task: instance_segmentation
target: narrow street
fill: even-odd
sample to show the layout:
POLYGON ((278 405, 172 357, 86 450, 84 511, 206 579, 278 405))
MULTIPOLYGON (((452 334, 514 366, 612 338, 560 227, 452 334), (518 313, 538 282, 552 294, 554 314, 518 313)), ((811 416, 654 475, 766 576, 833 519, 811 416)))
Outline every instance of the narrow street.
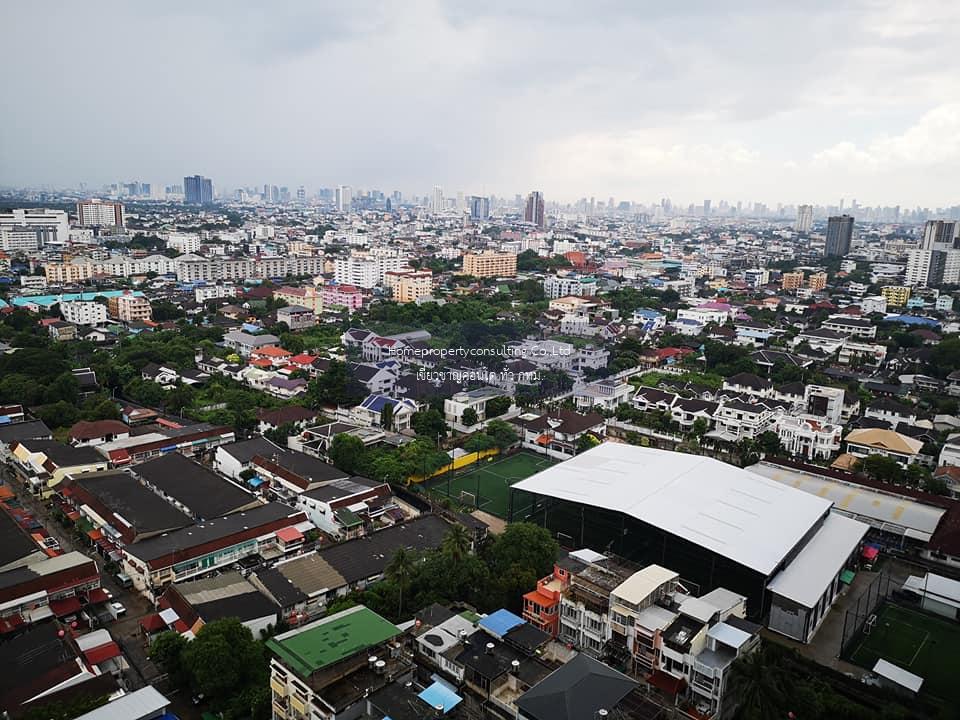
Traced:
POLYGON ((100 571, 101 584, 104 589, 110 592, 114 600, 123 604, 127 611, 126 616, 118 620, 114 620, 108 616, 101 617, 102 627, 108 630, 121 647, 131 666, 124 679, 129 690, 134 690, 156 681, 161 674, 147 656, 147 649, 139 632, 139 620, 154 611, 153 606, 139 593, 121 588, 115 579, 104 572, 105 559, 88 543, 79 544, 75 535, 69 528, 65 528, 54 518, 50 507, 33 496, 20 484, 7 466, 1 465, 0 472, 4 483, 11 488, 24 508, 32 514, 44 527, 50 536, 56 538, 64 552, 78 551, 95 560, 100 571))

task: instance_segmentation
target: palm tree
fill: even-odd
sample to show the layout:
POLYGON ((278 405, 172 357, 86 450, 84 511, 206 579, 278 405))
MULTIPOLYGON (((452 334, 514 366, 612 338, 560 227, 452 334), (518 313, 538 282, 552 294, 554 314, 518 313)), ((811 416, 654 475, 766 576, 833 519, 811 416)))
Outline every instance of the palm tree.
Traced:
POLYGON ((782 670, 777 659, 765 647, 738 659, 732 667, 725 694, 733 706, 737 708, 736 716, 742 720, 772 720, 785 717, 788 709, 782 670))
POLYGON ((459 524, 455 524, 447 532, 442 542, 442 551, 457 563, 471 551, 472 541, 465 527, 459 524))
POLYGON ((385 573, 388 579, 397 584, 399 593, 398 619, 402 616, 403 606, 403 596, 404 588, 409 582, 414 570, 415 564, 417 559, 415 553, 401 546, 396 552, 390 562, 385 569, 385 573))

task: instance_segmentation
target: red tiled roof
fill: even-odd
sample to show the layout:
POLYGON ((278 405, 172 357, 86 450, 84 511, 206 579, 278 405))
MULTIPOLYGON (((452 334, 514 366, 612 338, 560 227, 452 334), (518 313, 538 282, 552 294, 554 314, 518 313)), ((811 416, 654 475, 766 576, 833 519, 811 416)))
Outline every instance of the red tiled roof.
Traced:
POLYGON ((142 617, 139 623, 141 628, 148 633, 159 632, 167 629, 167 625, 160 616, 160 615, 156 613, 142 617))
POLYGON ((62 599, 50 601, 49 606, 54 615, 58 617, 62 617, 80 612, 82 606, 79 598, 75 596, 62 599))
POLYGON ((109 601, 110 597, 104 589, 97 587, 87 592, 87 600, 88 604, 98 604, 109 601))
POLYGON ((683 691, 686 684, 685 680, 681 678, 676 678, 660 670, 655 670, 647 677, 647 681, 659 689, 671 695, 676 695, 683 691))
POLYGON ((112 658, 121 656, 122 652, 116 642, 111 641, 103 645, 85 651, 84 655, 88 662, 93 665, 98 665, 112 658))
POLYGON ((0 634, 5 634, 13 631, 26 624, 23 618, 19 613, 14 615, 8 616, 0 619, 0 634))
POLYGON ((304 538, 304 535, 299 530, 294 527, 288 527, 278 530, 276 533, 277 538, 285 543, 295 542, 304 538))

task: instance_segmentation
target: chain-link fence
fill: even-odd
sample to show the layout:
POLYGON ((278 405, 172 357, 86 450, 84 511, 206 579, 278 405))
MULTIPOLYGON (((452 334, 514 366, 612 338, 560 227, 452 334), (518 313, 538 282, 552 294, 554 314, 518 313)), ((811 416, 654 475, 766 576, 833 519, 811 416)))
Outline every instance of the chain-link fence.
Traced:
POLYGON ((855 646, 865 623, 890 596, 898 588, 890 576, 885 574, 879 574, 857 599, 856 604, 851 606, 845 614, 840 651, 841 657, 848 657, 855 646))

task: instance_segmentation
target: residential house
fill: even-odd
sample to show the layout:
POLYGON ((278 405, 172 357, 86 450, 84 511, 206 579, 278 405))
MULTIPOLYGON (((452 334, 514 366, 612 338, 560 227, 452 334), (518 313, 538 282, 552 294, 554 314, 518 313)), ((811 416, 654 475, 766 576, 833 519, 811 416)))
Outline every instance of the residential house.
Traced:
POLYGON ((571 410, 557 409, 538 416, 532 413, 519 416, 512 422, 521 429, 522 434, 521 443, 524 448, 558 459, 563 460, 576 454, 579 440, 589 433, 597 439, 602 439, 605 434, 606 422, 602 415, 595 413, 581 414, 571 410))
POLYGON ((253 335, 242 331, 232 331, 225 334, 223 342, 225 346, 232 349, 243 357, 248 357, 256 350, 269 346, 278 346, 280 343, 280 338, 274 335, 268 334, 253 335))
POLYGON ((415 401, 408 399, 399 400, 383 395, 375 394, 367 397, 358 405, 350 411, 351 419, 358 424, 370 427, 382 427, 382 421, 384 410, 388 406, 392 408, 391 423, 390 427, 381 429, 397 432, 402 432, 411 428, 412 418, 420 407, 415 401))
POLYGON ((278 322, 285 323, 290 330, 295 331, 301 330, 315 326, 317 322, 316 316, 312 310, 301 305, 292 305, 280 308, 276 312, 278 322))
MULTIPOLYGON (((488 419, 487 414, 487 403, 494 398, 509 397, 503 389, 488 386, 480 388, 456 393, 450 398, 444 400, 444 413, 447 424, 462 432, 470 432, 484 425, 488 419), (463 415, 468 409, 473 411, 476 415, 476 423, 468 426, 463 419, 463 415)), ((511 409, 499 418, 508 419, 515 408, 511 405, 511 409)))
POLYGON ((585 410, 596 409, 604 411, 614 411, 621 403, 629 403, 634 387, 624 381, 605 379, 574 387, 573 396, 575 405, 578 410, 585 410))
POLYGON ((71 427, 68 437, 72 446, 93 446, 119 439, 124 439, 129 437, 130 428, 123 422, 116 420, 102 420, 98 421, 79 421, 71 427))
POLYGON ((84 473, 101 471, 107 469, 109 463, 92 447, 76 447, 53 440, 22 440, 11 446, 11 453, 15 461, 14 470, 31 492, 44 499, 52 495, 59 484, 68 475, 74 476, 84 473))
POLYGON ((923 447, 923 442, 891 430, 871 428, 853 430, 844 438, 847 453, 857 458, 865 458, 871 455, 877 454, 894 459, 900 464, 904 466, 920 461, 920 454, 923 447))

